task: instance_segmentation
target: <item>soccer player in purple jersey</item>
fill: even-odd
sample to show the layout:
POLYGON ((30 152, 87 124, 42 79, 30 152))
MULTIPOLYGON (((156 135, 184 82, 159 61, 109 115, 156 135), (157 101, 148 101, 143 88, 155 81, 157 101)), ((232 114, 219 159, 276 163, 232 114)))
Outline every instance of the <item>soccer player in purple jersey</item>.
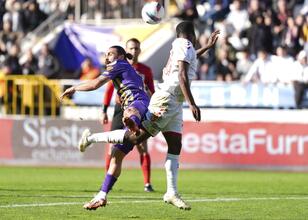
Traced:
MULTIPOLYGON (((91 91, 100 87, 109 81, 112 80, 115 87, 120 98, 121 104, 124 111, 123 123, 127 127, 126 122, 132 123, 136 127, 140 126, 142 118, 145 116, 149 102, 149 98, 145 91, 142 78, 128 62, 125 58, 130 58, 123 48, 119 46, 111 46, 107 52, 106 57, 106 70, 97 78, 69 88, 60 96, 61 101, 65 96, 69 96, 73 94, 77 91, 91 91)), ((95 197, 94 199, 84 205, 84 208, 89 209, 95 209, 101 206, 105 206, 107 202, 106 197, 119 176, 121 172, 121 163, 124 157, 133 149, 134 145, 130 144, 116 144, 112 152, 110 166, 106 175, 100 191, 95 197)), ((95 142, 100 142, 100 135, 92 135, 90 141, 95 142)), ((89 136, 90 131, 88 129, 83 132, 82 136, 85 137, 89 136)), ((126 130, 120 130, 119 133, 120 136, 124 134, 126 130)), ((80 148, 81 152, 85 150, 85 148, 80 148)), ((128 128, 132 128, 131 124, 128 128)), ((82 146, 80 142, 79 147, 82 146)))

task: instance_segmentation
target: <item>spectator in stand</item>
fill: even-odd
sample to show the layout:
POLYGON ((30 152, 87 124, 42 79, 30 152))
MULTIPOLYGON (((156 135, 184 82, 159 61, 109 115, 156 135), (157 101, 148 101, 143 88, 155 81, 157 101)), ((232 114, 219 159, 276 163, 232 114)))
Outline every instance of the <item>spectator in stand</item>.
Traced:
POLYGON ((263 11, 260 4, 261 4, 259 0, 250 0, 249 2, 247 12, 248 10, 249 19, 250 23, 254 24, 256 22, 256 18, 261 14, 262 14, 262 10, 263 11))
MULTIPOLYGON (((208 51, 208 52, 201 55, 198 61, 199 69, 197 72, 197 79, 200 80, 215 80, 216 78, 216 68, 215 64, 216 60, 215 53, 215 48, 213 48, 208 51)), ((203 47, 208 44, 207 43, 208 39, 208 35, 205 33, 201 35, 200 36, 198 41, 201 48, 202 47, 203 47)))
POLYGON ((19 57, 18 59, 19 51, 19 46, 16 44, 15 44, 10 47, 8 55, 5 60, 4 63, 4 70, 5 75, 18 75, 22 74, 22 69, 20 64, 19 63, 19 57))
POLYGON ((209 29, 213 30, 214 28, 215 22, 218 21, 224 20, 230 10, 229 7, 230 1, 228 0, 209 0, 210 8, 209 10, 205 12, 205 14, 200 17, 200 20, 207 23, 211 28, 209 29))
POLYGON ((297 60, 295 61, 292 69, 294 73, 294 80, 295 98, 296 106, 299 108, 303 107, 301 105, 305 92, 308 88, 308 70, 307 59, 307 55, 306 51, 303 50, 299 52, 299 53, 297 56, 297 60))
POLYGON ((21 36, 17 33, 12 31, 12 26, 10 21, 4 21, 3 24, 3 30, 0 34, 0 49, 3 54, 7 54, 11 46, 17 43, 19 43, 20 39, 21 36))
POLYGON ((47 17, 47 15, 39 9, 39 7, 38 3, 34 0, 30 0, 24 4, 25 10, 24 12, 25 16, 26 25, 25 30, 26 28, 26 32, 32 31, 44 21, 47 17))
POLYGON ((264 20, 264 16, 260 14, 261 15, 256 16, 256 20, 248 31, 249 53, 254 57, 256 57, 258 50, 259 52, 261 48, 267 48, 268 51, 272 52, 272 41, 273 39, 271 31, 271 27, 265 24, 264 20))
POLYGON ((24 14, 22 9, 22 5, 21 2, 17 1, 13 3, 12 11, 10 13, 12 24, 12 31, 15 32, 19 32, 21 35, 24 31, 25 25, 24 26, 25 19, 24 14))
POLYGON ((244 82, 251 82, 272 83, 276 83, 278 79, 277 76, 276 72, 277 62, 277 57, 268 53, 266 49, 260 49, 258 53, 258 57, 254 62, 248 72, 244 79, 244 82))
MULTIPOLYGON (((52 51, 49 48, 47 44, 43 44, 38 57, 38 65, 39 69, 38 70, 38 74, 44 75, 46 78, 51 79, 59 79, 60 77, 60 70, 61 70, 59 61, 58 60, 54 55, 52 51)), ((51 103, 52 98, 52 94, 50 89, 48 89, 45 85, 44 90, 44 100, 46 104, 45 109, 45 115, 51 115, 52 110, 51 105, 48 104, 51 103)), ((56 110, 56 114, 57 116, 60 112, 59 106, 57 106, 56 110)))
POLYGON ((238 75, 239 79, 241 79, 243 80, 251 67, 253 63, 251 59, 250 60, 250 55, 247 49, 245 50, 244 50, 240 53, 239 58, 236 64, 236 71, 238 75))
POLYGON ((26 56, 26 60, 24 64, 22 66, 22 71, 23 75, 33 75, 38 73, 38 61, 37 59, 33 54, 31 49, 27 51, 26 56))
POLYGON ((2 30, 3 24, 3 17, 6 11, 5 6, 5 1, 3 1, 1 0, 0 3, 0 32, 2 30))
MULTIPOLYGON (((20 75, 22 74, 22 70, 20 65, 19 62, 18 53, 19 55, 19 49, 18 45, 15 44, 10 47, 8 55, 3 63, 0 73, 1 71, 3 75, 20 75)), ((15 98, 16 104, 16 112, 14 113, 20 113, 20 105, 21 101, 20 96, 20 88, 18 87, 13 87, 13 85, 12 81, 8 81, 8 83, 4 86, 7 86, 6 91, 8 92, 7 95, 7 99, 9 103, 13 103, 13 91, 17 91, 15 94, 16 100, 15 98), (16 90, 13 89, 16 88, 16 90)), ((13 113, 13 106, 9 106, 7 110, 9 114, 13 113)))
POLYGON ((235 30, 235 32, 237 35, 249 26, 248 12, 243 7, 243 1, 239 0, 234 0, 232 4, 230 6, 230 12, 227 16, 225 21, 227 25, 231 26, 231 29, 235 30))
POLYGON ((287 84, 292 83, 294 77, 293 74, 293 69, 290 67, 292 67, 294 62, 294 58, 292 56, 288 55, 287 50, 285 46, 280 46, 276 48, 277 62, 276 67, 276 71, 279 83, 280 82, 285 83, 287 84))
POLYGON ((199 68, 197 72, 197 79, 200 80, 214 80, 217 78, 213 78, 211 75, 210 71, 210 67, 208 63, 202 63, 199 68))
POLYGON ((299 27, 296 25, 294 20, 293 17, 288 17, 287 22, 287 27, 283 32, 283 36, 282 41, 283 45, 285 45, 288 52, 288 54, 293 55, 291 56, 295 57, 301 49, 300 42, 299 43, 300 35, 300 27, 299 27))
POLYGON ((59 62, 52 52, 49 48, 47 44, 44 44, 41 49, 40 52, 38 59, 38 66, 39 68, 38 73, 43 75, 47 77, 49 79, 54 79, 59 78, 60 70, 60 66, 59 62))
POLYGON ((217 76, 216 80, 221 81, 225 81, 229 82, 233 80, 235 71, 235 67, 233 63, 228 60, 228 55, 227 51, 223 49, 219 49, 218 52, 218 56, 216 66, 217 76))
POLYGON ((273 43, 274 47, 278 46, 283 44, 283 33, 287 26, 287 23, 288 17, 292 16, 292 12, 291 11, 287 9, 287 5, 285 0, 278 0, 276 4, 274 4, 274 7, 276 7, 276 10, 272 10, 273 26, 273 38, 274 36, 273 43))
POLYGON ((287 24, 288 17, 291 17, 292 15, 292 11, 288 9, 286 0, 278 0, 277 3, 277 5, 276 16, 279 21, 279 22, 284 28, 287 24))
POLYGON ((306 17, 305 18, 304 23, 302 27, 302 38, 304 45, 308 43, 308 14, 304 16, 306 17))
POLYGON ((66 11, 67 15, 66 19, 67 17, 67 20, 69 20, 73 21, 75 18, 75 0, 70 0, 69 3, 67 10, 66 11))
POLYGON ((225 50, 227 54, 227 59, 232 63, 235 65, 237 60, 236 55, 237 51, 236 50, 232 45, 233 44, 230 44, 229 36, 225 36, 224 38, 220 39, 217 45, 218 48, 221 49, 225 50))
POLYGON ((88 8, 86 13, 82 15, 82 19, 85 20, 89 19, 94 20, 92 19, 96 20, 100 20, 104 17, 103 16, 100 10, 99 11, 98 2, 97 0, 89 0, 88 3, 88 8))
POLYGON ((295 21, 295 25, 298 27, 299 31, 299 39, 300 47, 302 48, 304 45, 303 34, 304 36, 303 32, 303 28, 305 21, 305 16, 301 14, 300 14, 296 16, 295 21))
POLYGON ((121 18, 121 6, 117 0, 107 0, 106 9, 106 13, 104 18, 108 19, 117 18, 117 19, 121 18))
POLYGON ((94 66, 93 63, 92 59, 89 57, 88 57, 82 62, 81 67, 78 71, 78 73, 80 80, 89 80, 94 79, 100 74, 100 70, 99 68, 94 66))
POLYGON ((39 5, 40 10, 42 10, 45 14, 50 15, 56 12, 56 11, 60 11, 64 12, 66 9, 67 5, 67 1, 57 0, 37 0, 37 1, 39 5))
POLYGON ((276 50, 276 55, 282 59, 284 63, 285 62, 289 62, 289 63, 294 61, 294 60, 293 56, 290 55, 287 50, 286 46, 281 45, 277 47, 276 50))
POLYGON ((198 14, 196 7, 196 4, 194 0, 184 0, 180 5, 178 4, 179 9, 180 9, 178 13, 174 16, 184 20, 191 20, 191 21, 198 18, 199 17, 198 14))
POLYGON ((128 3, 129 5, 129 0, 120 0, 121 8, 121 17, 124 18, 133 18, 134 16, 134 9, 133 11, 131 7, 127 7, 128 3))
POLYGON ((240 38, 242 32, 250 26, 250 23, 248 17, 248 11, 243 8, 243 4, 241 0, 234 0, 232 4, 230 6, 230 12, 227 16, 225 23, 227 34, 227 35, 230 36, 229 40, 230 42, 235 48, 239 49, 243 49, 244 45, 240 38))
POLYGON ((5 7, 6 11, 11 11, 13 6, 13 3, 17 0, 6 0, 5 3, 5 7))

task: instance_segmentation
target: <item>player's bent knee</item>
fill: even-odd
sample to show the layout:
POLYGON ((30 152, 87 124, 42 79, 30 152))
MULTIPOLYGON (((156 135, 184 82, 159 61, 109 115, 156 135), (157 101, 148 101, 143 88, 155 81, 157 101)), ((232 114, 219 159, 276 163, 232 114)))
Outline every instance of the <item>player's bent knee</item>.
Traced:
POLYGON ((176 145, 169 146, 168 144, 168 149, 167 153, 170 154, 176 155, 180 155, 181 149, 182 148, 180 144, 180 146, 176 145))
POLYGON ((134 134, 131 132, 126 132, 125 136, 124 137, 123 143, 125 144, 132 145, 136 145, 140 144, 138 142, 138 137, 134 134))

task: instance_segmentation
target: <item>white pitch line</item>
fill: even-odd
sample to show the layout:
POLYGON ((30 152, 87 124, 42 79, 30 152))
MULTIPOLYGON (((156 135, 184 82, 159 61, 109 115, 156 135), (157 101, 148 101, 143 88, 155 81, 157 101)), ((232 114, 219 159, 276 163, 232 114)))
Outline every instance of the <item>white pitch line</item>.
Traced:
POLYGON ((10 208, 27 207, 34 207, 51 206, 59 206, 72 205, 83 204, 79 202, 60 202, 58 203, 42 203, 26 204, 18 204, 6 205, 0 206, 0 208, 10 208))
MULTIPOLYGON (((308 197, 257 197, 254 197, 250 198, 204 198, 188 199, 185 201, 193 203, 198 202, 231 202, 242 201, 246 201, 277 200, 308 200, 308 197)), ((0 208, 10 208, 29 207, 35 207, 54 206, 58 206, 75 205, 79 205, 84 204, 81 202, 60 202, 56 203, 42 203, 22 204, 1 205, 0 208)), ((129 202, 130 203, 160 203, 163 201, 161 200, 137 200, 133 201, 112 201, 107 203, 112 204, 120 204, 129 202)))
MULTIPOLYGON (((14 195, 10 194, 0 194, 0 197, 27 197, 52 198, 83 198, 90 199, 91 197, 92 196, 88 194, 86 195, 49 195, 45 194, 39 195, 32 195, 18 194, 14 195)), ((162 199, 163 197, 164 196, 159 197, 147 196, 143 196, 125 195, 115 195, 111 197, 117 199, 162 199)), ((187 198, 194 198, 192 197, 184 197, 187 198)), ((95 195, 95 193, 92 194, 95 195)))

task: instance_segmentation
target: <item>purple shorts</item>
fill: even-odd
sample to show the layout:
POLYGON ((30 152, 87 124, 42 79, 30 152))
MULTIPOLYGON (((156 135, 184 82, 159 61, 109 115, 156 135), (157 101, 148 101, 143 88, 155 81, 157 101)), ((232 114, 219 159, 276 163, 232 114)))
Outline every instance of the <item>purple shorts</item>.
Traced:
POLYGON ((140 115, 141 116, 140 121, 136 121, 134 117, 132 118, 136 124, 140 127, 141 123, 141 121, 145 116, 146 112, 148 111, 148 107, 149 103, 144 101, 137 100, 133 102, 127 107, 130 108, 128 107, 132 107, 136 109, 137 109, 140 115))
MULTIPOLYGON (((141 124, 141 120, 145 117, 145 115, 148 110, 148 108, 149 102, 138 100, 131 102, 127 108, 132 107, 138 110, 139 113, 141 117, 141 118, 139 121, 137 117, 131 117, 131 118, 140 128, 141 124)), ((134 145, 127 145, 121 144, 117 144, 113 146, 120 150, 124 153, 127 154, 133 149, 134 145)), ((126 129, 128 128, 123 128, 126 129)))
POLYGON ((117 144, 116 144, 113 146, 127 155, 132 149, 133 149, 134 145, 129 146, 131 145, 117 144))

